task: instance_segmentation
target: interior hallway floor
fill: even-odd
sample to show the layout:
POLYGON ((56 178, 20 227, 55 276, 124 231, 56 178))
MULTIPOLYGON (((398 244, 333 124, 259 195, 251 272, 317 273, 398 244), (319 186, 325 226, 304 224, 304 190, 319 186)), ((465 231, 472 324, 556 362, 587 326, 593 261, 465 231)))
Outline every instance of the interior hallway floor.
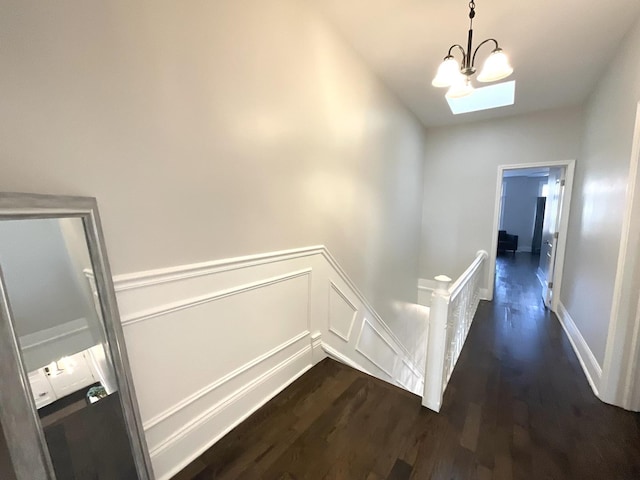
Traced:
POLYGON ((423 408, 416 396, 329 359, 318 364, 187 467, 174 480, 237 479, 426 479, 480 479, 569 479, 628 480, 640 478, 640 415, 604 404, 594 396, 568 340, 554 314, 545 310, 540 297, 540 286, 534 274, 537 260, 528 254, 498 256, 495 302, 482 302, 449 385, 440 415, 423 408))

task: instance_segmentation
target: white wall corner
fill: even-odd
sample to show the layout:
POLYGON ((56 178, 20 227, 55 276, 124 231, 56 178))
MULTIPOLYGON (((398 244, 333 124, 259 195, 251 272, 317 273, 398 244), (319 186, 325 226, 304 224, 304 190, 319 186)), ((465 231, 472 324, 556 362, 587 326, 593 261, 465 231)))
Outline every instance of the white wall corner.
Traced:
POLYGON ((557 315, 561 325, 566 334, 581 365, 588 381, 595 395, 600 399, 600 384, 602 376, 602 369, 590 348, 563 303, 559 301, 557 315))
POLYGON ((322 347, 322 335, 320 331, 316 331, 311 334, 310 338, 312 350, 312 356, 313 364, 315 365, 320 362, 327 357, 327 355, 322 347))

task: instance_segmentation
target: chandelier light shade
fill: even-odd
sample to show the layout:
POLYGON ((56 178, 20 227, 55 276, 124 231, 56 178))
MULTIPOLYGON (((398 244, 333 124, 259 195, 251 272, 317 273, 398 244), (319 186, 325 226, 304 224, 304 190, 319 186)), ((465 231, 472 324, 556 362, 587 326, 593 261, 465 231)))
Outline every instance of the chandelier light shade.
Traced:
POLYGON ((460 66, 457 60, 452 56, 447 56, 439 67, 435 78, 433 79, 432 84, 435 87, 449 87, 454 84, 457 79, 465 77, 460 71, 460 66))
POLYGON ((450 99, 453 98, 459 98, 464 97, 473 93, 474 89, 473 85, 471 83, 469 78, 463 75, 459 74, 457 79, 455 81, 450 87, 445 96, 450 99))
POLYGON ((508 58, 500 48, 496 48, 485 61, 484 65, 477 78, 479 82, 494 82, 505 78, 509 76, 513 73, 513 69, 510 65, 508 58))
POLYGON ((479 82, 494 82, 505 78, 512 74, 513 70, 505 53, 499 46, 497 40, 490 38, 483 41, 473 50, 473 20, 475 16, 475 4, 473 0, 469 3, 470 13, 469 11, 470 24, 467 41, 467 50, 458 44, 451 45, 432 82, 433 87, 449 87, 446 98, 459 98, 471 94, 474 90, 470 79, 476 72, 475 64, 476 56, 480 47, 488 43, 494 43, 494 48, 486 60, 478 77, 479 82), (452 53, 457 50, 462 53, 462 64, 458 63, 452 53))

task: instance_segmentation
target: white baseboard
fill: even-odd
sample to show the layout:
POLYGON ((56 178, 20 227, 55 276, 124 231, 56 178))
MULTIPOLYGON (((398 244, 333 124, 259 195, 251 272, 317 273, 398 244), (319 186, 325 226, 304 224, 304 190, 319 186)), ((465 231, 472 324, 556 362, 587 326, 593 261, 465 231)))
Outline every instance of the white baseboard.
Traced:
POLYGON ((328 356, 327 355, 322 347, 322 336, 321 332, 317 331, 312 333, 310 337, 312 350, 312 357, 314 365, 318 363, 328 356))
POLYGON ((564 330, 582 367, 586 377, 595 395, 599 397, 599 387, 602 375, 602 369, 594 355, 575 323, 566 309, 562 302, 558 302, 558 316, 560 323, 564 330))
POLYGON ((168 439, 162 446, 151 452, 153 467, 158 480, 169 480, 202 454, 209 448, 312 367, 309 354, 312 346, 307 346, 288 359, 214 406, 207 412, 168 439))
POLYGON ((327 356, 335 360, 367 374, 372 375, 369 371, 362 366, 355 362, 345 355, 344 355, 325 343, 322 343, 322 349, 326 352, 327 356))

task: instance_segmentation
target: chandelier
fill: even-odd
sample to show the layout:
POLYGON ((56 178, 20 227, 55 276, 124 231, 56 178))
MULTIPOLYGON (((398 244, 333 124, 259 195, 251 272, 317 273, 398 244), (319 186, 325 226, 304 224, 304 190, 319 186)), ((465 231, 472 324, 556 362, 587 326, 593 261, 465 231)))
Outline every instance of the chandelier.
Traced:
POLYGON ((455 44, 450 47, 447 54, 439 67, 436 75, 432 82, 433 87, 450 87, 446 94, 446 98, 459 98, 469 95, 475 90, 471 82, 471 78, 476 72, 475 63, 478 50, 487 43, 494 43, 494 49, 486 60, 477 78, 478 82, 494 82, 508 77, 513 71, 508 59, 496 40, 492 38, 484 40, 473 51, 473 20, 475 16, 475 2, 472 0, 469 4, 470 10, 469 14, 470 24, 466 51, 461 45, 455 44), (451 53, 457 48, 462 54, 462 64, 461 66, 451 53))

